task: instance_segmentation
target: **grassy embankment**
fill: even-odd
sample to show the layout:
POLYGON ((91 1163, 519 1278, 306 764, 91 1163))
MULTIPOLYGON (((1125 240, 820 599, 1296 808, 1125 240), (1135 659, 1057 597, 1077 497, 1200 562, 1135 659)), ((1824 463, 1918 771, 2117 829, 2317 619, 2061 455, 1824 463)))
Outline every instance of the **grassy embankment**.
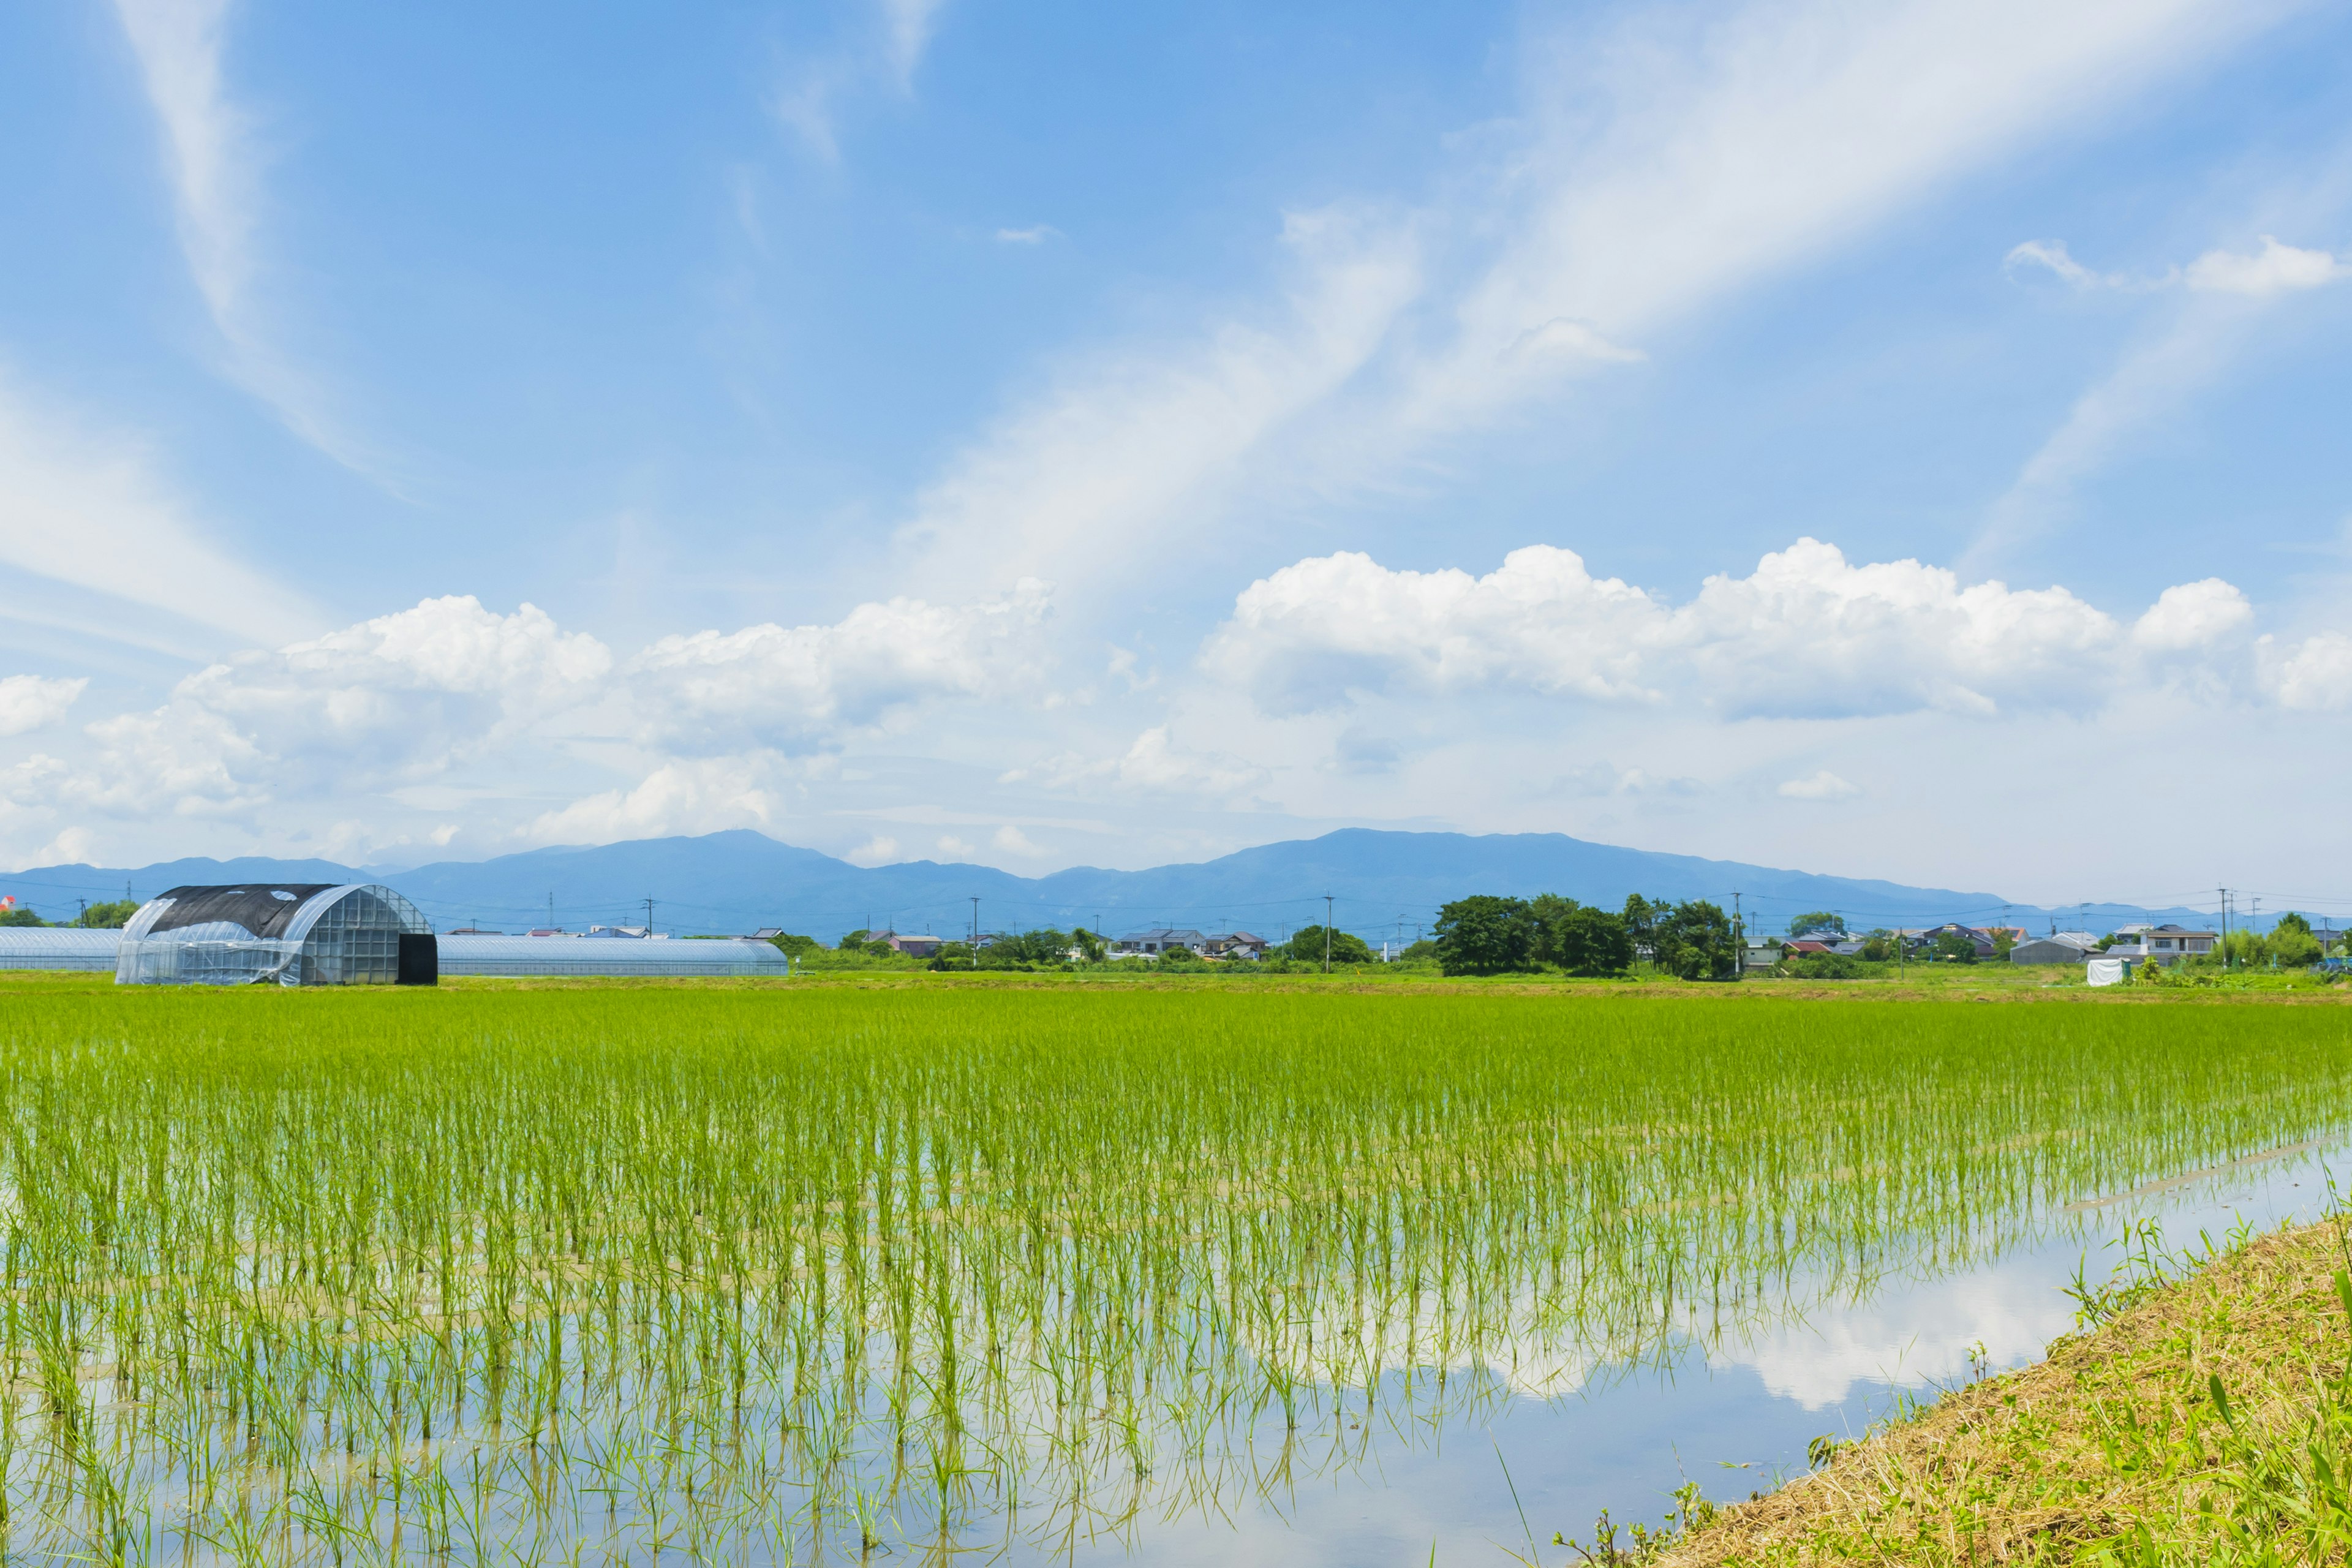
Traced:
POLYGON ((1759 1500, 1720 1513, 1699 1507, 1703 1521, 1687 1537, 1622 1558, 1680 1568, 1790 1568, 1801 1564, 2105 1564, 2126 1568, 2342 1563, 2352 1547, 2352 1255, 2340 1220, 2254 1237, 2197 1259, 2184 1278, 2163 1263, 2152 1237, 2105 1289, 2081 1291, 2083 1331, 2054 1344, 2044 1362, 1964 1387, 1832 1454, 1822 1469, 1759 1500))

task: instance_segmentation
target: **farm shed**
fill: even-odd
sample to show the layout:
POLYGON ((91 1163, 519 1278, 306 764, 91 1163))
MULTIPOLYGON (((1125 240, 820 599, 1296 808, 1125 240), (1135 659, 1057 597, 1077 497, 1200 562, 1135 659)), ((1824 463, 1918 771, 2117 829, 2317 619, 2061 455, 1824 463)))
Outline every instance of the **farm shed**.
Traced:
POLYGON ((118 984, 434 984, 436 976, 436 941, 423 915, 404 897, 383 886, 249 883, 236 886, 186 886, 173 889, 142 905, 122 931, 115 965, 118 984))
POLYGON ((714 940, 586 940, 561 937, 445 935, 439 944, 440 973, 449 975, 532 977, 786 975, 791 968, 789 958, 772 942, 739 938, 714 940))
POLYGON ((0 970, 30 970, 109 972, 115 970, 120 931, 110 929, 37 928, 0 927, 0 970))
POLYGON ((2008 955, 2012 963, 2033 964, 2082 963, 2099 955, 2095 942, 2077 940, 2068 935, 2037 938, 2017 943, 2008 955))

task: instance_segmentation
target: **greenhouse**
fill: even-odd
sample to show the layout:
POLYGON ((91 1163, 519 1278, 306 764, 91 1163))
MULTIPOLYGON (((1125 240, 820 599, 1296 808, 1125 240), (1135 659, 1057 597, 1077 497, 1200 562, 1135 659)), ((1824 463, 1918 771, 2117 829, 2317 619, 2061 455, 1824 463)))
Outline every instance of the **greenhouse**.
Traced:
POLYGON ((56 971, 113 972, 116 968, 120 931, 110 929, 0 927, 0 971, 56 971))
POLYGON ((380 885, 262 884, 178 887, 143 904, 122 931, 115 967, 117 984, 434 984, 437 979, 436 941, 422 914, 403 895, 380 885))
POLYGON ((790 959, 772 943, 751 939, 611 940, 494 935, 448 935, 439 939, 440 972, 450 976, 575 977, 784 975, 790 973, 790 959))

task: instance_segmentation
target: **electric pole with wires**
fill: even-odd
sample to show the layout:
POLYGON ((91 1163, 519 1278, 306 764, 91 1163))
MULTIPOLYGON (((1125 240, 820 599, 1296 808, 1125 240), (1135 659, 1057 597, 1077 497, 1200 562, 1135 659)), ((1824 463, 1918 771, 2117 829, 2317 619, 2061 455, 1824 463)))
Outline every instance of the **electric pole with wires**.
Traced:
POLYGON ((1327 918, 1324 925, 1325 934, 1325 952, 1322 969, 1322 973, 1328 975, 1330 970, 1332 949, 1332 896, 1327 893, 1324 897, 1327 904, 1327 918))

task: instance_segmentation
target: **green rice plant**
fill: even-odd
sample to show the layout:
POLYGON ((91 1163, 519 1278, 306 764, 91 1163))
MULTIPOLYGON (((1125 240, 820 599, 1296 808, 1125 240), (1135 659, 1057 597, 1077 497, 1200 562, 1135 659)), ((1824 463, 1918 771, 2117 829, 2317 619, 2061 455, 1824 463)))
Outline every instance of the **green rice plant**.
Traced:
POLYGON ((429 1554, 470 1563, 646 1559, 665 1547, 704 1560, 778 1561, 894 1543, 1123 1539, 1167 1510, 1210 1511, 1307 1468, 1341 1470, 1522 1398, 1548 1398, 1899 1279, 1968 1266, 2058 1225, 2074 1201, 2341 1129, 2352 1034, 2336 1010, 2238 1006, 1697 1005, 1656 998, 1121 990, 205 992, 37 989, 0 997, 0 1542, 14 1558, 364 1563, 429 1554))

